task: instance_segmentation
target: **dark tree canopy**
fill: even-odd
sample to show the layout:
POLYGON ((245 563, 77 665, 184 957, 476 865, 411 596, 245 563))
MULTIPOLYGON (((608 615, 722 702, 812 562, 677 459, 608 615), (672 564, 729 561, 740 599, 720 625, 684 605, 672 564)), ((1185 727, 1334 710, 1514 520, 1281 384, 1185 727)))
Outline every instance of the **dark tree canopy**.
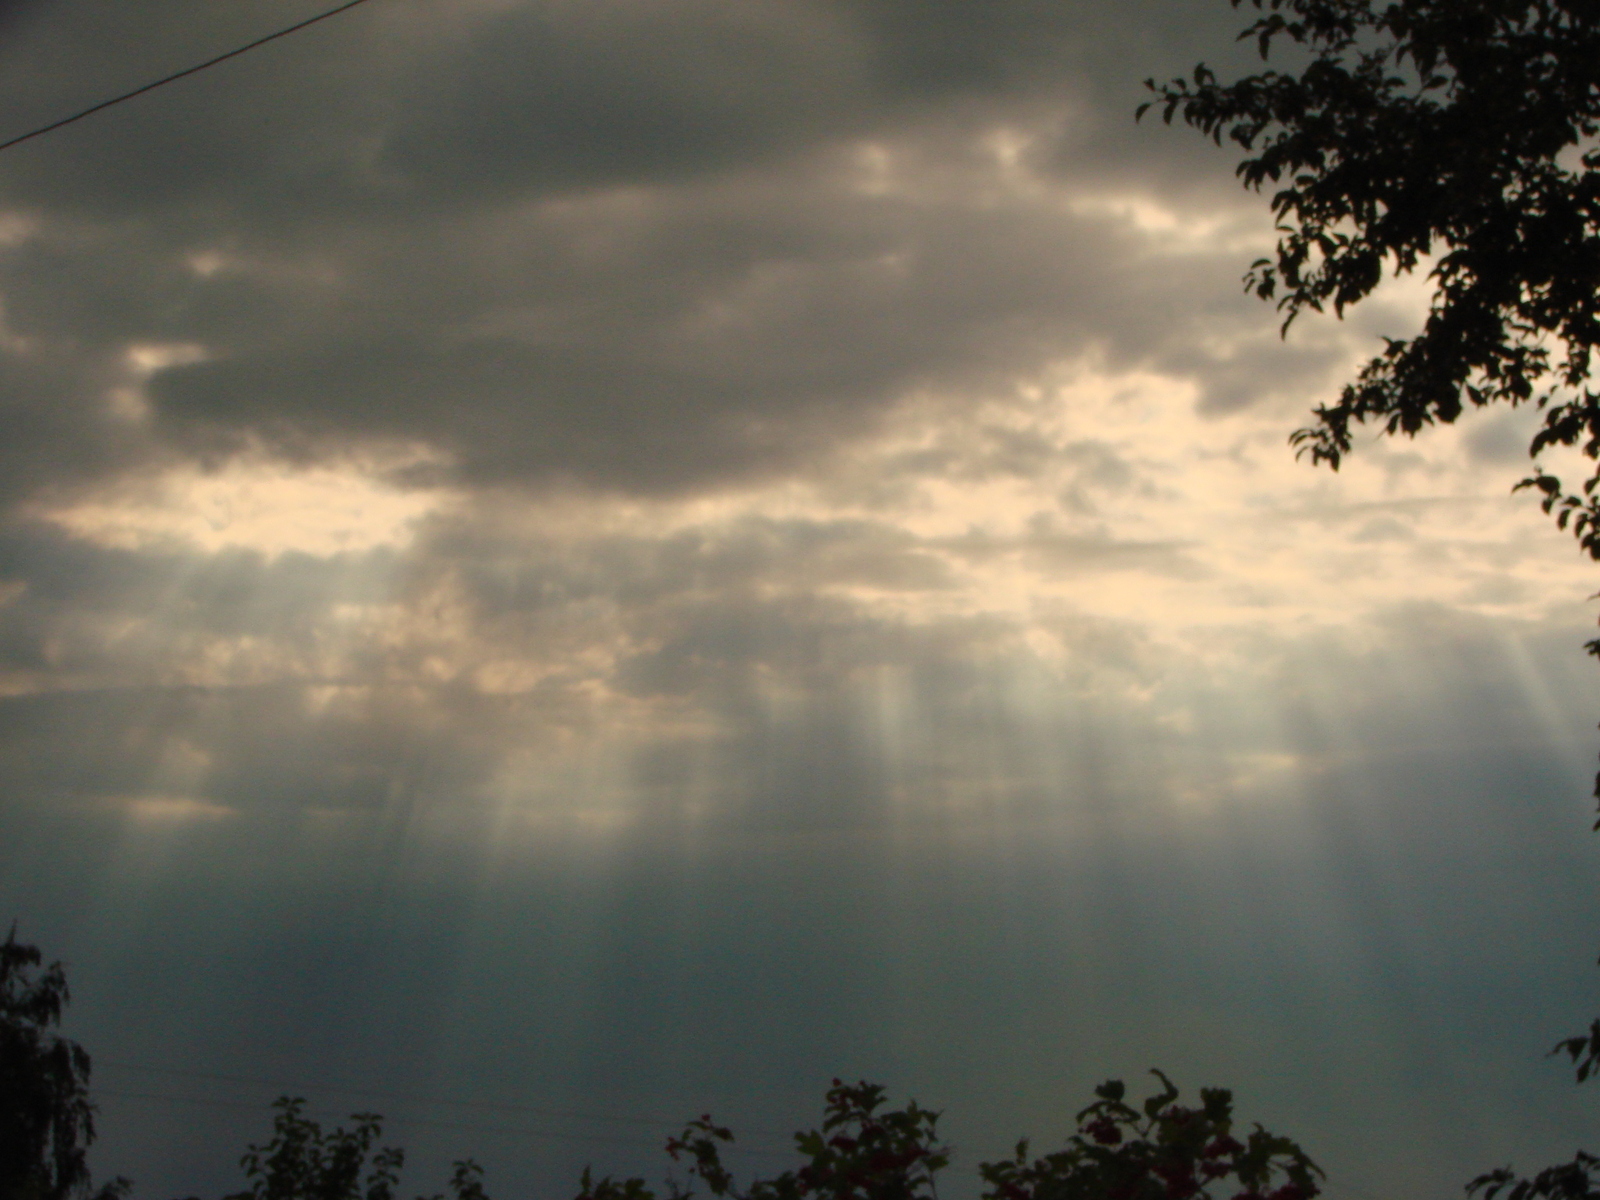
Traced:
MULTIPOLYGON (((1275 258, 1256 262, 1245 280, 1263 298, 1277 298, 1286 326, 1304 309, 1342 311, 1371 293, 1387 271, 1405 274, 1429 259, 1435 294, 1425 326, 1416 337, 1392 340, 1294 442, 1305 454, 1336 469, 1352 444, 1352 427, 1368 423, 1411 436, 1429 424, 1454 422, 1467 406, 1535 403, 1545 418, 1529 449, 1534 457, 1550 446, 1575 446, 1600 463, 1600 396, 1593 385, 1592 362, 1600 332, 1600 0, 1249 0, 1260 15, 1239 37, 1300 64, 1223 83, 1202 64, 1189 79, 1147 84, 1168 123, 1176 116, 1219 143, 1228 138, 1246 152, 1237 173, 1249 188, 1270 186, 1281 235, 1275 258)), ((1544 508, 1600 559, 1600 469, 1574 487, 1537 466, 1524 484, 1542 492, 1544 508)))
POLYGON ((1468 1196, 1482 1195, 1483 1200, 1595 1200, 1600 1197, 1600 1157, 1579 1151, 1572 1161, 1547 1168, 1530 1178, 1519 1178, 1509 1167, 1493 1171, 1474 1179, 1467 1189, 1468 1196))
MULTIPOLYGON (((1319 1194, 1321 1172, 1294 1141, 1257 1127, 1236 1137, 1229 1091, 1202 1088, 1197 1108, 1180 1104, 1179 1090, 1157 1070, 1163 1089, 1134 1108, 1119 1081, 1097 1087, 1095 1101, 1076 1115, 1077 1130, 1058 1151, 1030 1159, 1025 1140, 1011 1159, 979 1165, 983 1200, 1313 1200, 1319 1194)), ((936 1176, 950 1163, 951 1149, 937 1135, 938 1114, 913 1102, 899 1109, 886 1106, 884 1087, 866 1082, 851 1085, 835 1079, 827 1094, 821 1126, 794 1134, 798 1166, 742 1183, 722 1160, 735 1135, 705 1114, 666 1141, 667 1157, 685 1175, 667 1178, 659 1191, 640 1177, 597 1177, 586 1168, 575 1200, 688 1200, 701 1194, 726 1200, 937 1200, 936 1176)), ((404 1153, 396 1148, 377 1149, 381 1119, 372 1113, 352 1116, 353 1128, 327 1131, 303 1113, 303 1100, 281 1098, 271 1142, 252 1146, 240 1161, 250 1186, 224 1200, 396 1200, 404 1153)), ((476 1163, 457 1161, 449 1186, 451 1200, 489 1200, 476 1163)))
POLYGON ((1096 1088, 1096 1100, 1077 1115, 1078 1130, 1061 1150, 1029 1161, 1027 1142, 1019 1143, 1013 1159, 981 1165, 980 1171, 989 1188, 982 1200, 1206 1200, 1210 1197, 1229 1197, 1233 1200, 1310 1200, 1319 1195, 1322 1172, 1295 1141, 1260 1127, 1236 1137, 1230 1091, 1203 1087, 1198 1108, 1179 1104, 1180 1092, 1161 1071, 1154 1071, 1164 1088, 1135 1108, 1127 1102, 1123 1083, 1113 1080, 1096 1088))
MULTIPOLYGON (((17 942, 14 926, 0 949, 0 1196, 7 1200, 62 1200, 91 1192, 91 1182, 85 1151, 94 1138, 94 1107, 89 1097, 90 1058, 81 1046, 53 1032, 70 997, 62 967, 58 962, 42 968, 39 949, 17 942)), ((100 1189, 98 1200, 111 1200, 126 1188, 120 1179, 100 1189)))
MULTIPOLYGON (((1018 1143, 1014 1158, 979 1165, 983 1200, 1311 1200, 1319 1194, 1321 1172, 1294 1140, 1256 1129, 1235 1139, 1231 1094, 1223 1089, 1202 1089, 1198 1108, 1179 1104, 1180 1091, 1157 1070, 1163 1089, 1135 1107, 1127 1103, 1123 1083, 1111 1080, 1096 1089, 1096 1100, 1077 1114, 1077 1130, 1058 1151, 1030 1159, 1027 1141, 1018 1143)), ((713 1196, 730 1200, 937 1200, 935 1177, 949 1162, 950 1148, 936 1137, 937 1114, 912 1103, 902 1109, 883 1110, 884 1088, 864 1082, 852 1086, 834 1079, 820 1129, 795 1134, 795 1145, 805 1165, 740 1186, 720 1158, 734 1134, 703 1116, 666 1147, 713 1196)), ((577 1200, 686 1200, 696 1192, 674 1180, 659 1194, 639 1178, 596 1180, 586 1171, 577 1200)))
POLYGON ((697 1177, 711 1196, 737 1200, 801 1200, 804 1196, 825 1200, 937 1200, 935 1177, 949 1162, 951 1149, 936 1136, 938 1114, 912 1103, 903 1109, 883 1110, 885 1088, 865 1082, 850 1086, 835 1078, 827 1096, 821 1128, 795 1133, 795 1148, 806 1161, 797 1168, 741 1186, 721 1160, 725 1146, 734 1141, 734 1134, 707 1115, 689 1123, 681 1134, 668 1140, 666 1150, 673 1162, 686 1165, 690 1184, 669 1180, 665 1191, 659 1194, 641 1178, 597 1180, 585 1169, 577 1200, 686 1200, 696 1194, 692 1184, 697 1177))
MULTIPOLYGON (((381 1117, 373 1113, 352 1114, 353 1127, 324 1130, 318 1122, 304 1115, 304 1100, 282 1096, 274 1105, 277 1110, 272 1139, 264 1145, 250 1145, 240 1161, 249 1186, 225 1200, 396 1200, 405 1154, 401 1148, 376 1146, 382 1130, 381 1117)), ((450 1187, 453 1200, 487 1200, 481 1182, 481 1169, 471 1159, 455 1162, 450 1187)))

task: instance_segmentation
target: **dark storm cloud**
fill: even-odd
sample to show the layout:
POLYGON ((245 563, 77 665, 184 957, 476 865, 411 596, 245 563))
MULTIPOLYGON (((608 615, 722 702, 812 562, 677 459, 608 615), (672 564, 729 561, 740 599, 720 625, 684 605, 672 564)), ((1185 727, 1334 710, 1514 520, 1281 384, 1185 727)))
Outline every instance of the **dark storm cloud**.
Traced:
MULTIPOLYGON (((539 4, 442 7, 397 1, 359 11, 10 153, 0 195, 23 224, 0 264, 18 417, 7 451, 13 495, 51 481, 88 481, 163 452, 217 457, 253 443, 299 459, 375 442, 423 443, 451 456, 464 481, 568 480, 651 493, 814 464, 917 389, 985 395, 1090 346, 1110 347, 1113 364, 1161 361, 1240 402, 1239 361, 1197 349, 1253 311, 1233 293, 1231 254, 1149 266, 1142 238, 1117 222, 1008 193, 986 136, 1005 125, 1034 133, 1028 168, 1050 179, 1061 143, 1116 181, 1114 162, 1171 161, 1165 138, 1130 125, 1138 68, 1120 54, 1171 55, 1172 31, 1043 0, 996 4, 539 4), (137 344, 198 346, 204 360, 154 368, 149 426, 107 414, 105 397, 137 344), (890 178, 874 185, 866 155, 883 152, 890 178)), ((19 119, 53 114, 245 35, 242 13, 197 20, 185 5, 151 5, 107 15, 67 4, 9 47, 8 104, 19 119)), ((1094 190, 1081 165, 1068 183, 1094 190)))
MULTIPOLYGON (((128 332, 135 339, 191 341, 208 348, 211 360, 161 371, 151 383, 158 437, 212 449, 252 436, 293 454, 371 439, 420 440, 454 455, 467 479, 573 478, 647 492, 816 460, 915 388, 997 392, 1063 354, 1108 342, 1125 363, 1140 358, 1156 280, 1120 278, 1118 252, 1135 253, 1113 229, 1089 221, 1074 232, 1025 206, 977 209, 962 195, 946 201, 852 195, 838 159, 794 165, 786 177, 739 180, 545 212, 510 214, 420 242, 402 233, 375 244, 363 233, 310 257, 298 278, 261 283, 229 274, 172 282, 172 311, 193 315, 128 332)), ((1207 262, 1190 267, 1189 284, 1225 313, 1232 290, 1207 262)), ((1160 290, 1180 283, 1169 269, 1160 290)))
MULTIPOLYGON (((724 0, 485 3, 443 6, 424 0, 387 0, 71 129, 12 165, 5 186, 18 198, 116 214, 205 203, 262 218, 282 199, 296 201, 278 219, 294 225, 354 203, 416 210, 443 203, 473 207, 489 197, 691 176, 844 136, 945 120, 966 102, 981 101, 992 115, 1092 87, 1137 96, 1139 71, 1184 67, 1198 36, 1228 29, 1235 19, 1202 5, 1119 10, 1042 1, 777 0, 751 5, 724 0)), ((57 4, 46 22, 0 50, 9 69, 1 81, 18 132, 264 32, 258 12, 210 8, 202 21, 184 4, 155 2, 133 9, 57 4)), ((1109 122, 1126 135, 1128 112, 1094 112, 1082 127, 1109 122)), ((302 0, 276 9, 284 17, 309 15, 320 6, 302 0)), ((1131 145, 1117 157, 1156 162, 1131 145)), ((1212 38, 1227 58, 1227 37, 1212 38)))

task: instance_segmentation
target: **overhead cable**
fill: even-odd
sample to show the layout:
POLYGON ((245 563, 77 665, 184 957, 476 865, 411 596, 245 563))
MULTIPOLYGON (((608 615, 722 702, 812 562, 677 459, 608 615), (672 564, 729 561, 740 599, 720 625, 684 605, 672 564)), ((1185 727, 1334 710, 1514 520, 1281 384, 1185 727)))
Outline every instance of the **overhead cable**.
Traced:
MULTIPOLYGON (((313 1095, 346 1095, 416 1105, 476 1109, 546 1118, 630 1125, 656 1129, 676 1129, 684 1122, 648 1116, 589 1112, 518 1102, 452 1098, 394 1091, 382 1088, 353 1087, 290 1081, 252 1076, 129 1063, 96 1058, 95 1065, 124 1071, 265 1087, 283 1092, 313 1095)), ((791 1141, 791 1135, 771 1129, 743 1128, 742 1135, 791 1141)))
MULTIPOLYGON (((465 1122, 401 1116, 385 1120, 385 1124, 404 1128, 412 1126, 559 1142, 635 1146, 641 1145, 638 1139, 623 1136, 465 1122)), ((96 1093, 110 1098, 185 1104, 203 1107, 263 1111, 271 1106, 262 1103, 141 1091, 97 1088, 96 1093)), ((784 1152, 766 1148, 743 1146, 724 1147, 725 1153, 750 1157, 782 1157, 784 1152)))
POLYGON ((260 46, 298 31, 362 4, 367 0, 347 0, 347 2, 205 61, 91 106, 79 112, 0 143, 0 152, 83 119, 93 114, 241 55, 260 46))

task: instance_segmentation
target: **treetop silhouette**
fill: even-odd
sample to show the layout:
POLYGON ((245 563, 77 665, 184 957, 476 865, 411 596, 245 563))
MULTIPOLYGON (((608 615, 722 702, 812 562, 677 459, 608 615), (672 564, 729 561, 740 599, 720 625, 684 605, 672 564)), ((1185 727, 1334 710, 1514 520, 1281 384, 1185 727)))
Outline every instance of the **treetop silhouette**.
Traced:
POLYGON ((1245 284, 1284 312, 1284 330, 1304 310, 1343 312, 1370 294, 1386 273, 1407 274, 1428 261, 1435 294, 1423 330, 1413 338, 1390 338, 1334 403, 1316 408, 1314 423, 1291 436, 1299 451, 1336 469, 1352 447, 1352 427, 1371 423, 1390 434, 1414 435, 1428 425, 1453 423, 1468 406, 1536 404, 1545 420, 1530 442, 1534 471, 1523 481, 1591 556, 1600 559, 1600 398, 1592 383, 1592 361, 1600 334, 1600 2, 1589 0, 1249 0, 1260 16, 1238 36, 1255 42, 1264 61, 1276 50, 1310 58, 1299 70, 1270 69, 1224 84, 1202 63, 1189 78, 1146 84, 1165 120, 1181 119, 1221 145, 1225 137, 1246 152, 1236 171, 1247 188, 1271 187, 1280 238, 1275 255, 1252 264, 1245 284), (1543 469, 1536 456, 1554 446, 1578 447, 1597 467, 1575 487, 1543 469))
POLYGON ((0 947, 0 1197, 4 1200, 60 1200, 91 1195, 97 1200, 115 1200, 127 1190, 127 1182, 118 1178, 95 1191, 87 1163, 87 1147, 95 1140, 94 1107, 89 1096, 90 1057, 80 1045, 53 1032, 70 997, 63 968, 57 961, 41 969, 42 957, 37 947, 17 942, 15 924, 0 947))

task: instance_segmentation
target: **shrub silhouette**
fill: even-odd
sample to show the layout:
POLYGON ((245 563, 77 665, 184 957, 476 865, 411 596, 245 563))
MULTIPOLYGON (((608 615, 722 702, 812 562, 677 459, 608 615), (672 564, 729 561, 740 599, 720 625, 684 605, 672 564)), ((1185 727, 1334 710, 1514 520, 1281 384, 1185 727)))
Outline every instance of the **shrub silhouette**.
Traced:
MULTIPOLYGON (((1202 1089, 1197 1109, 1178 1104, 1180 1092, 1163 1073, 1154 1071, 1164 1088, 1136 1109, 1125 1102, 1125 1085, 1113 1079, 1096 1088, 1096 1100, 1077 1114, 1077 1130, 1061 1150, 1030 1160, 1027 1141, 1019 1143, 1013 1158, 979 1165, 986 1200, 1309 1200, 1319 1194, 1320 1170, 1295 1142, 1257 1127, 1241 1142, 1233 1136, 1232 1096, 1226 1089, 1202 1089)), ((911 1103, 902 1109, 881 1111, 884 1088, 865 1082, 850 1086, 836 1079, 828 1093, 822 1127, 794 1135, 804 1165, 740 1188, 721 1160, 721 1149, 734 1140, 731 1131, 704 1115, 666 1144, 675 1161, 685 1161, 712 1196, 741 1200, 921 1200, 935 1196, 935 1175, 949 1163, 950 1151, 936 1136, 937 1114, 911 1103)), ((586 1170, 576 1200, 682 1200, 695 1192, 671 1180, 660 1194, 639 1178, 594 1180, 586 1170)))

